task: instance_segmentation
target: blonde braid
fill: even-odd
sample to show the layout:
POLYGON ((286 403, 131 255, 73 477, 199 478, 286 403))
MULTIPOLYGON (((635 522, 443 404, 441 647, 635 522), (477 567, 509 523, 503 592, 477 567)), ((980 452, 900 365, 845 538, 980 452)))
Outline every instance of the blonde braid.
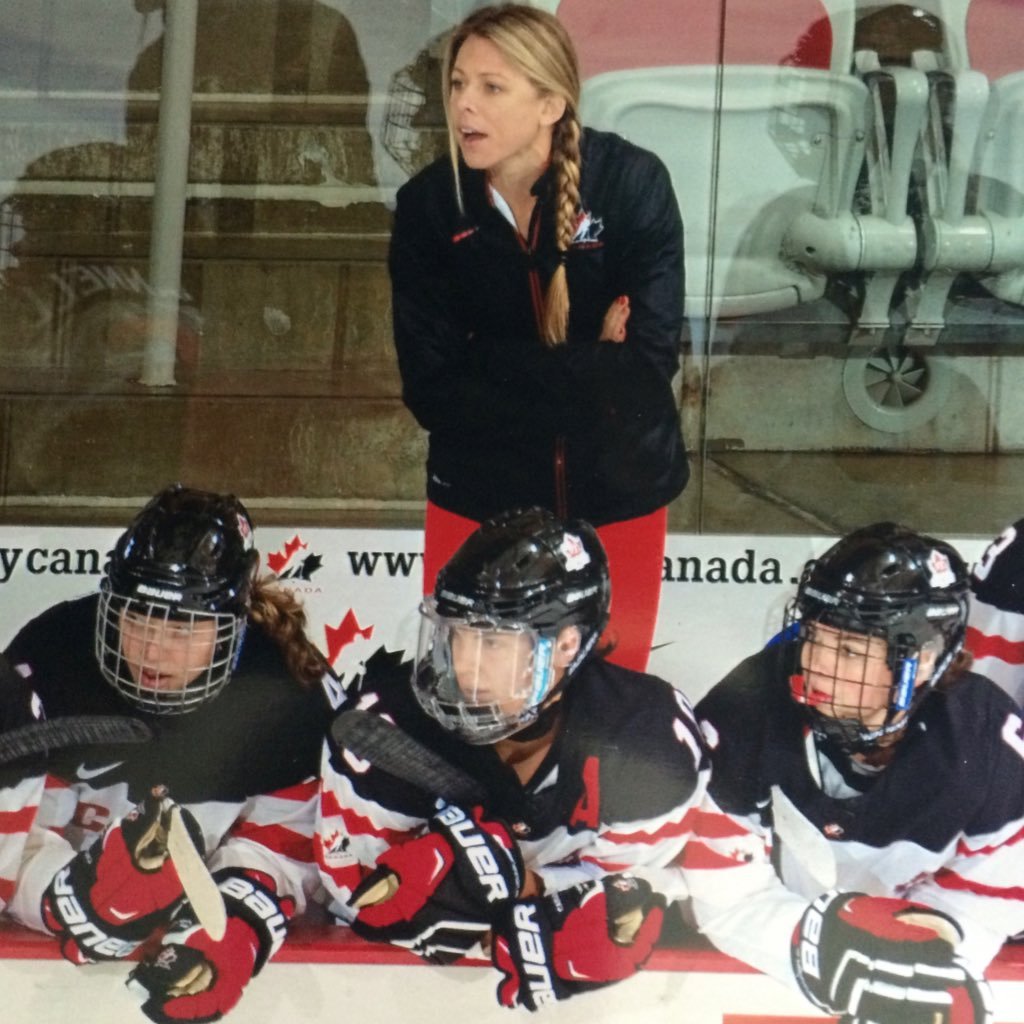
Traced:
POLYGON ((575 233, 580 202, 579 190, 581 161, 580 150, 581 126, 574 112, 568 107, 565 114, 555 127, 552 142, 552 162, 554 166, 557 190, 556 209, 556 243, 561 259, 551 279, 546 293, 543 326, 543 340, 550 346, 566 342, 570 304, 565 259, 575 233))
POLYGON ((327 670, 327 664, 323 656, 305 635, 306 617, 302 604, 293 594, 264 577, 254 581, 251 593, 251 605, 248 617, 263 629, 280 648, 288 668, 296 680, 307 685, 317 684, 327 670))

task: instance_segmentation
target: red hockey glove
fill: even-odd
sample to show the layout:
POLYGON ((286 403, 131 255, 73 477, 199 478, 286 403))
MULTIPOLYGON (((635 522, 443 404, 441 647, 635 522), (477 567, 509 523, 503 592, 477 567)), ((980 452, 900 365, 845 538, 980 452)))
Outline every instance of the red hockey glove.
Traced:
POLYGON ((792 962, 797 979, 807 998, 826 1012, 843 1014, 846 1021, 885 1024, 980 1024, 991 1021, 990 993, 984 979, 975 975, 955 953, 954 945, 962 935, 954 919, 930 907, 904 900, 830 891, 817 898, 806 910, 793 935, 792 962))
POLYGON ((490 929, 493 919, 518 896, 523 880, 523 863, 516 842, 503 822, 485 818, 480 807, 467 812, 455 804, 442 808, 430 821, 427 834, 391 848, 378 858, 376 868, 354 891, 348 903, 359 910, 351 928, 364 938, 400 945, 435 963, 451 963, 467 953, 490 929))
MULTIPOLYGON (((167 833, 172 804, 162 787, 122 818, 112 823, 93 845, 78 854, 54 876, 42 899, 42 916, 47 927, 60 938, 63 956, 75 964, 122 958, 133 952, 157 927, 166 925, 184 894, 175 866, 168 856, 167 833)), ((201 854, 204 847, 201 832, 193 816, 182 808, 182 818, 201 854)))
POLYGON ((294 911, 294 901, 276 897, 268 876, 239 869, 225 869, 214 874, 225 902, 228 918, 225 936, 215 942, 197 922, 186 903, 156 955, 135 967, 129 976, 127 986, 141 998, 143 1012, 158 1024, 215 1022, 237 1004, 247 983, 279 949, 285 937, 287 923, 294 911))
POLYGON ((533 1012, 541 1006, 627 978, 646 962, 659 935, 663 919, 664 901, 644 880, 625 875, 614 875, 540 898, 515 902, 495 930, 492 962, 505 976, 497 990, 498 1003, 507 1007, 524 1006, 533 1012))

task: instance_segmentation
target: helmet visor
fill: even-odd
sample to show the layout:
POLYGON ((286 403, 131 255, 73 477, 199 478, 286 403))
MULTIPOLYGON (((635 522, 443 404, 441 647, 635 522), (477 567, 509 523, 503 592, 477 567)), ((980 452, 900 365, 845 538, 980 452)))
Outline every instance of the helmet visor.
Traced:
POLYGON ((423 708, 444 726, 471 743, 495 742, 532 723, 552 684, 552 641, 526 625, 476 617, 447 617, 439 614, 432 598, 421 605, 421 621, 413 688, 423 708))

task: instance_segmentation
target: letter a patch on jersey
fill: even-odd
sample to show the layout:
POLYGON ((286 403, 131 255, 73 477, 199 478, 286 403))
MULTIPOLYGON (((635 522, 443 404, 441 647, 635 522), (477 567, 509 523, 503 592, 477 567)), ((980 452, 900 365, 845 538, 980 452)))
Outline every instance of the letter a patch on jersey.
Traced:
POLYGON ((593 755, 586 758, 583 766, 582 777, 584 791, 573 812, 568 825, 571 830, 587 828, 596 830, 599 823, 600 793, 599 772, 600 765, 598 757, 593 755))

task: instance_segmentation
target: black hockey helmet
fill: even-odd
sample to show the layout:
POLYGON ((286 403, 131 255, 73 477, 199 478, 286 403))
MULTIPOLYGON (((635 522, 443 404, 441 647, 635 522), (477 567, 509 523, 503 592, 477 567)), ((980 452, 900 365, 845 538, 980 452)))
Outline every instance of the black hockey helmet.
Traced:
POLYGON ((101 589, 96 635, 96 655, 106 679, 132 701, 147 710, 164 714, 189 710, 215 695, 227 682, 239 652, 249 607, 251 589, 258 562, 250 517, 237 497, 173 485, 160 492, 142 509, 116 543, 101 589), (194 666, 197 676, 178 690, 160 686, 158 665, 148 665, 145 671, 125 656, 127 624, 136 634, 144 632, 151 646, 156 638, 185 635, 188 630, 215 638, 210 653, 194 666))
POLYGON ((594 528, 580 520, 564 523, 548 511, 537 507, 524 510, 515 510, 490 519, 472 534, 438 574, 434 594, 439 613, 455 617, 478 616, 527 624, 541 632, 557 631, 569 624, 580 626, 585 638, 597 639, 606 624, 610 602, 610 587, 606 554, 594 528))
POLYGON ((610 586, 606 553, 594 529, 582 520, 563 522, 546 509, 534 508, 507 512, 484 523, 465 542, 438 574, 433 595, 423 603, 419 648, 413 687, 423 707, 447 728, 473 743, 489 743, 517 732, 536 721, 541 706, 561 688, 592 651, 608 621, 610 586), (476 698, 455 677, 451 643, 454 631, 466 632, 468 626, 481 636, 521 637, 526 678, 519 708, 499 708, 489 693, 476 698), (579 646, 562 675, 556 680, 551 670, 552 644, 568 625, 579 630, 579 646))
POLYGON ((969 570, 953 546, 891 522, 882 522, 856 530, 839 541, 820 558, 806 563, 796 595, 786 611, 786 634, 813 643, 813 626, 818 623, 839 630, 885 640, 887 647, 886 659, 892 674, 886 723, 869 729, 858 720, 821 714, 820 703, 801 690, 802 676, 794 676, 793 696, 809 710, 815 728, 835 738, 849 753, 871 749, 886 737, 903 730, 910 715, 940 679, 964 644, 968 604, 969 570), (917 664, 922 649, 935 651, 934 668, 925 684, 917 685, 917 664))
POLYGON ((183 611, 246 613, 258 556, 253 546, 253 529, 248 513, 237 497, 192 489, 175 483, 154 497, 134 519, 115 546, 106 575, 112 590, 124 597, 162 600, 183 611))

